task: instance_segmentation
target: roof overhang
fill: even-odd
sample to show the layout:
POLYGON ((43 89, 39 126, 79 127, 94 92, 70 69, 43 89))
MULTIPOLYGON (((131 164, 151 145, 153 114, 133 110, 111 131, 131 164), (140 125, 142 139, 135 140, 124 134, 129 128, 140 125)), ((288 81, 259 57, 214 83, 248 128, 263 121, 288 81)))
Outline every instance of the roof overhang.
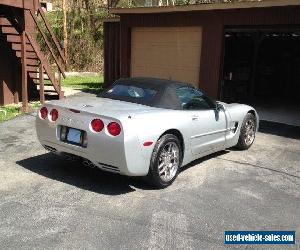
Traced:
POLYGON ((210 3, 188 5, 178 6, 172 6, 150 7, 144 7, 122 8, 111 8, 110 13, 118 15, 127 14, 135 14, 158 13, 182 12, 194 11, 217 10, 239 9, 256 8, 278 7, 291 6, 300 6, 300 0, 265 0, 263 1, 249 1, 229 3, 210 3))

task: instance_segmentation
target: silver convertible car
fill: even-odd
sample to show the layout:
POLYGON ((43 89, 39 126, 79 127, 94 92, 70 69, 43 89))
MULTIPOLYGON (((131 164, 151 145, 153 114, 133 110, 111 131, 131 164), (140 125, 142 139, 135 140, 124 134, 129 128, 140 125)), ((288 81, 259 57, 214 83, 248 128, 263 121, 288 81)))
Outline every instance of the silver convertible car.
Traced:
POLYGON ((174 81, 150 78, 127 78, 117 80, 112 86, 96 97, 75 97, 49 102, 40 109, 36 121, 36 128, 39 141, 46 149, 59 154, 65 154, 75 156, 83 160, 85 164, 95 166, 103 170, 130 176, 143 176, 155 186, 161 188, 168 186, 175 180, 181 167, 196 159, 234 146, 242 150, 248 149, 254 142, 259 120, 257 112, 251 106, 240 104, 227 104, 214 101, 200 90, 190 85, 174 81))

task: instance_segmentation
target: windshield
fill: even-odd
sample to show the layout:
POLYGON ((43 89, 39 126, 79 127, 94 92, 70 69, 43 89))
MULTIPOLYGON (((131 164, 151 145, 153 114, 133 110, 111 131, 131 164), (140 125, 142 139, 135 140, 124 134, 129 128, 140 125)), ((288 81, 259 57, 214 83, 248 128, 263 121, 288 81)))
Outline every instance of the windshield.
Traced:
POLYGON ((115 97, 117 96, 122 97, 132 98, 137 100, 146 101, 150 101, 154 98, 157 93, 157 90, 155 90, 147 88, 130 85, 115 84, 112 88, 108 89, 105 93, 107 96, 111 95, 115 97))

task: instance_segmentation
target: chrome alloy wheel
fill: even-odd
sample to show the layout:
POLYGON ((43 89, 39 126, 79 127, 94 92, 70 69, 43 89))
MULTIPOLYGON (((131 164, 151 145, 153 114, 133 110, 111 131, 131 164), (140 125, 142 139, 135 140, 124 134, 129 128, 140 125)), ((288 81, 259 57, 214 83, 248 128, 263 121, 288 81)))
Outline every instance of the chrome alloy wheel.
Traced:
POLYGON ((168 182, 172 180, 175 176, 177 172, 179 165, 179 148, 177 144, 173 142, 168 142, 163 148, 160 154, 158 162, 158 169, 160 178, 165 182, 168 182))
POLYGON ((255 138, 255 130, 256 130, 255 126, 255 122, 252 120, 248 120, 245 125, 246 131, 244 137, 245 144, 249 146, 250 145, 252 144, 255 138))

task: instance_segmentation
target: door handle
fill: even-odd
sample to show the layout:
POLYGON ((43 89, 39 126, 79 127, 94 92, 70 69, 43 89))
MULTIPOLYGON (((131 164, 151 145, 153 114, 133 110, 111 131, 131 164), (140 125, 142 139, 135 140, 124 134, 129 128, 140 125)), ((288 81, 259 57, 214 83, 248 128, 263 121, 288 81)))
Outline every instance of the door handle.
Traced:
POLYGON ((196 116, 192 116, 192 121, 198 121, 198 118, 200 117, 196 116))

